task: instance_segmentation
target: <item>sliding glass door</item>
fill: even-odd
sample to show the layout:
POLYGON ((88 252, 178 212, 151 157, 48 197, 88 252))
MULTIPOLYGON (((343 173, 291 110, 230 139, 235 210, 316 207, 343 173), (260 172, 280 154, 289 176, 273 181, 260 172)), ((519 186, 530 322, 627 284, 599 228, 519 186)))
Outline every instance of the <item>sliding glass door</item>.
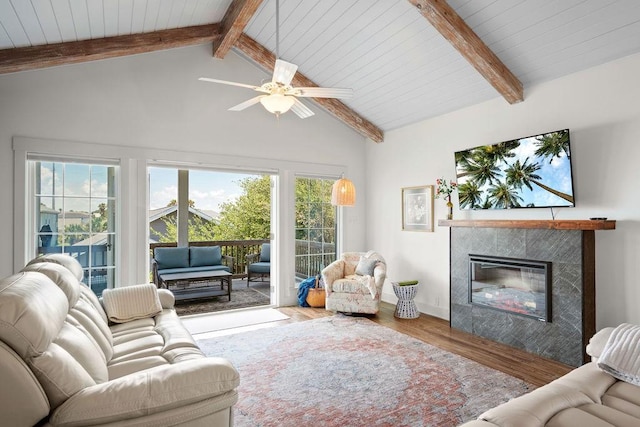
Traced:
POLYGON ((295 189, 296 193, 295 206, 295 263, 296 279, 300 280, 319 274, 323 268, 336 259, 336 239, 337 233, 336 208, 331 205, 331 191, 334 180, 310 177, 296 177, 295 189))

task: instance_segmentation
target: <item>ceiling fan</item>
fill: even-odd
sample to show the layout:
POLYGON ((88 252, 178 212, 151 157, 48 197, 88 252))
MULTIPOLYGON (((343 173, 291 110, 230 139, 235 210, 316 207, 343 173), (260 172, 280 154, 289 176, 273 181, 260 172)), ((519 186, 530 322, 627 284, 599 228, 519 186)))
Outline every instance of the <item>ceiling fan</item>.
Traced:
POLYGON ((315 114, 297 98, 303 97, 326 98, 350 98, 353 94, 353 90, 345 88, 301 87, 292 87, 291 83, 297 70, 297 65, 278 59, 279 55, 279 0, 276 0, 276 58, 274 71, 271 81, 258 86, 202 77, 198 80, 248 88, 264 93, 230 108, 229 111, 241 111, 259 102, 270 112, 278 116, 291 110, 299 117, 304 119, 315 114))

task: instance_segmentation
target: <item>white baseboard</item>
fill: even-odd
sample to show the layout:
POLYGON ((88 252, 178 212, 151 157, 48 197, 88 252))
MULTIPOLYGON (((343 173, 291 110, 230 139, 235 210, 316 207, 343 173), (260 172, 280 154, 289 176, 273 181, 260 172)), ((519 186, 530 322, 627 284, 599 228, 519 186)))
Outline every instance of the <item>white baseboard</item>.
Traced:
MULTIPOLYGON (((450 315, 448 307, 447 308, 435 306, 417 301, 415 302, 419 312, 443 319, 448 320, 450 319, 449 315, 450 315)), ((391 304, 396 305, 398 300, 394 293, 385 293, 383 292, 381 300, 391 304)))

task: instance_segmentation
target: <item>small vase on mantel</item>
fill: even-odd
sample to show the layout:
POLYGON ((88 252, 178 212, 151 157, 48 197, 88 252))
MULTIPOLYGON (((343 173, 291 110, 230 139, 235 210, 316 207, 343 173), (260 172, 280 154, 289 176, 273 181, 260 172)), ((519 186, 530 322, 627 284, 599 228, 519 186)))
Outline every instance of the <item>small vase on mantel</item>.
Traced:
POLYGON ((453 218, 453 205, 450 199, 450 195, 446 205, 447 207, 447 220, 452 220, 453 218))

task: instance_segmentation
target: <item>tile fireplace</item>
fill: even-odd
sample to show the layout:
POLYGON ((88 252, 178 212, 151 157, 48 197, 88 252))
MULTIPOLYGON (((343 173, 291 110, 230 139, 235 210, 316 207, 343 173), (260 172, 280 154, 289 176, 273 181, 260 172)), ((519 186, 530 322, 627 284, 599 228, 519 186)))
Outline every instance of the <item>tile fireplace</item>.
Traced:
POLYGON ((615 221, 487 221, 439 221, 439 226, 450 226, 450 321, 451 327, 573 366, 579 366, 586 360, 585 347, 588 340, 595 332, 595 230, 615 229, 615 221), (495 260, 500 260, 503 265, 496 266, 495 260))

